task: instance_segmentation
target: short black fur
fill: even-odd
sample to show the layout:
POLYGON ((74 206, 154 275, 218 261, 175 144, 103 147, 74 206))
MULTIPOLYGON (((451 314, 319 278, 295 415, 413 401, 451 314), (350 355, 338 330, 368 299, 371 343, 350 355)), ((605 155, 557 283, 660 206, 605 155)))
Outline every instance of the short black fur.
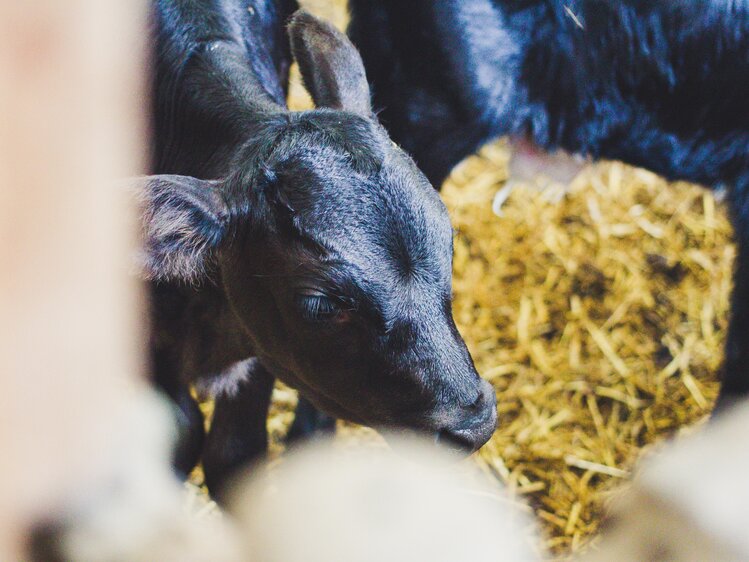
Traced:
POLYGON ((318 109, 293 114, 283 102, 290 59, 283 25, 293 10, 289 2, 267 0, 157 0, 154 5, 154 32, 157 39, 155 85, 155 175, 141 181, 145 273, 151 280, 153 330, 151 344, 155 381, 174 399, 182 425, 176 464, 181 473, 189 472, 202 454, 207 484, 218 495, 233 472, 265 450, 265 419, 273 381, 277 378, 299 389, 307 401, 330 415, 379 427, 403 427, 429 433, 435 439, 473 450, 490 438, 496 424, 496 399, 490 385, 479 378, 467 349, 454 324, 450 308, 452 230, 443 203, 410 159, 392 143, 371 111, 368 86, 360 58, 343 33, 304 12, 296 12, 288 26, 292 49, 318 109), (190 383, 217 400, 213 427, 204 437, 201 416, 187 389, 190 383))

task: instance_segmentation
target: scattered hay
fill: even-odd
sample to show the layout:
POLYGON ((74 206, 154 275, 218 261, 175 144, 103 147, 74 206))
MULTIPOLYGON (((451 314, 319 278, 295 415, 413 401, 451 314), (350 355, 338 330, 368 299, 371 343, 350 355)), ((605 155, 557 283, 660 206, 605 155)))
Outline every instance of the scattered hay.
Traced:
POLYGON ((500 428, 475 459, 486 471, 529 500, 546 532, 546 548, 558 555, 577 550, 597 529, 607 492, 627 477, 642 447, 707 416, 717 392, 716 374, 720 366, 729 302, 734 251, 726 216, 708 191, 686 184, 669 184, 653 174, 617 163, 593 165, 578 177, 568 192, 519 185, 502 207, 502 218, 492 212, 493 195, 506 184, 508 152, 506 142, 489 145, 457 167, 442 192, 456 228, 454 270, 454 315, 479 370, 498 390, 500 428))

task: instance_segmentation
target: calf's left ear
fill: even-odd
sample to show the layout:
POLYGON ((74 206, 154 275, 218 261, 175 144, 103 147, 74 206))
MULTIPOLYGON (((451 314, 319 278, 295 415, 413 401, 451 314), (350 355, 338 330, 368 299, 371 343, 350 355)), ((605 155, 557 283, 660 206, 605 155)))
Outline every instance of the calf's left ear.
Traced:
POLYGON ((199 180, 188 176, 170 175, 157 175, 139 179, 136 187, 141 204, 141 217, 143 253, 142 258, 144 274, 148 279, 178 281, 191 283, 198 282, 205 276, 215 253, 224 236, 228 214, 228 208, 221 194, 219 181, 199 180))
POLYGON ((304 83, 317 106, 345 110, 367 116, 372 113, 369 87, 360 55, 348 38, 329 23, 315 17, 303 10, 299 10, 292 17, 288 27, 292 52, 299 65, 304 83))

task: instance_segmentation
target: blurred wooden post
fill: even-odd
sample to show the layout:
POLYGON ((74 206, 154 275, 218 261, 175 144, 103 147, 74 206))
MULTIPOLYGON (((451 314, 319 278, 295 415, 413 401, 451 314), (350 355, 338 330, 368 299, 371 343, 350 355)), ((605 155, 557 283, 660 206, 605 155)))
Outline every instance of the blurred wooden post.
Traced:
POLYGON ((30 521, 53 508, 75 487, 95 482, 104 466, 91 461, 108 440, 112 422, 127 395, 135 390, 142 365, 137 323, 141 316, 136 283, 126 270, 134 231, 125 195, 112 188, 112 178, 141 174, 143 169, 145 9, 144 0, 35 0, 34 2, 0 2, 0 381, 0 560, 19 559, 19 541, 30 521))

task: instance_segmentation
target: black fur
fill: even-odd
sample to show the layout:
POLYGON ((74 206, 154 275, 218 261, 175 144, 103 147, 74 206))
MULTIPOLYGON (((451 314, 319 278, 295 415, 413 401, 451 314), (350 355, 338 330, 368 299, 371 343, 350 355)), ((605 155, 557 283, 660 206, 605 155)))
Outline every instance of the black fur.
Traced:
POLYGON ((145 269, 152 281, 153 329, 152 347, 157 380, 179 404, 186 439, 176 464, 184 471, 192 467, 203 436, 185 385, 191 382, 216 397, 216 417, 203 452, 206 479, 212 492, 220 491, 232 471, 265 449, 265 419, 272 382, 276 377, 299 389, 307 400, 330 415, 379 427, 409 427, 473 450, 489 439, 496 422, 495 394, 479 377, 452 319, 450 301, 452 232, 447 213, 433 188, 404 153, 394 146, 370 109, 369 92, 360 58, 343 34, 302 11, 293 16, 288 31, 305 81, 319 109, 291 114, 283 101, 289 58, 282 27, 292 8, 284 1, 159 0, 155 4, 156 63, 155 158, 157 176, 143 180, 145 269))
POLYGON ((351 0, 353 16, 350 34, 361 51, 383 122, 393 137, 410 153, 432 182, 438 186, 456 163, 491 138, 503 135, 526 136, 545 149, 561 148, 595 158, 617 159, 650 169, 672 179, 684 179, 710 186, 727 186, 739 251, 737 272, 720 405, 749 393, 749 138, 749 113, 745 108, 749 87, 749 3, 745 0, 418 0, 351 0))
POLYGON ((627 161, 653 170, 671 178, 687 179, 709 185, 725 182, 746 184, 749 114, 742 108, 749 85, 749 5, 746 1, 624 0, 415 0, 406 4, 393 0, 351 0, 353 15, 350 33, 362 52, 380 115, 394 139, 410 152, 437 186, 460 159, 491 138, 503 135, 528 135, 541 147, 627 161))

